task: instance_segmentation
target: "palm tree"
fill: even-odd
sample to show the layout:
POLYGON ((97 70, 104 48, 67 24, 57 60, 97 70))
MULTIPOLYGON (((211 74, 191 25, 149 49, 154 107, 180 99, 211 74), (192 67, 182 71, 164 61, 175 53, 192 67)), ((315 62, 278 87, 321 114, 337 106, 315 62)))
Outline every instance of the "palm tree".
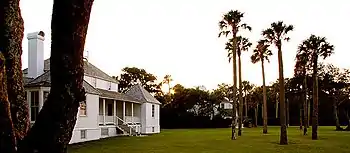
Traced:
POLYGON ((298 47, 296 58, 297 61, 296 62, 295 66, 294 75, 297 77, 302 77, 304 81, 303 80, 302 90, 303 94, 302 97, 304 113, 304 129, 303 131, 304 135, 307 135, 308 122, 308 106, 307 93, 308 95, 307 88, 307 80, 308 74, 307 76, 308 65, 310 65, 310 51, 301 44, 298 47))
POLYGON ((248 81, 242 81, 242 84, 244 93, 244 97, 245 101, 244 99, 245 105, 244 103, 245 107, 245 117, 247 120, 248 116, 248 98, 247 100, 248 95, 251 91, 253 89, 253 85, 248 81))
MULTIPOLYGON (((242 83, 241 60, 241 53, 244 51, 248 51, 249 47, 252 45, 247 38, 240 36, 238 36, 237 39, 237 49, 239 73, 239 123, 238 128, 239 126, 238 135, 239 136, 241 136, 241 131, 243 119, 243 98, 242 87, 243 87, 242 83)), ((230 57, 232 56, 232 52, 230 50, 234 50, 233 49, 232 43, 227 43, 226 49, 228 49, 229 51, 228 56, 230 57)))
POLYGON ((267 48, 271 45, 266 44, 268 43, 267 40, 261 40, 257 43, 259 44, 255 47, 257 48, 253 50, 253 55, 251 56, 251 60, 254 64, 260 61, 261 61, 262 74, 263 84, 263 133, 266 134, 267 134, 267 98, 266 93, 265 76, 264 61, 270 62, 269 60, 269 56, 272 56, 272 52, 267 48))
POLYGON ((164 78, 163 83, 168 85, 168 93, 170 96, 171 92, 171 87, 170 82, 174 81, 173 80, 171 76, 172 75, 165 75, 164 78))
MULTIPOLYGON (((228 36, 231 32, 233 37, 229 40, 228 44, 232 42, 233 49, 232 47, 231 53, 232 51, 232 57, 229 57, 229 63, 232 58, 233 68, 233 95, 235 96, 237 92, 237 82, 236 53, 236 47, 237 41, 236 39, 239 29, 246 29, 251 30, 251 27, 249 26, 245 23, 241 23, 241 19, 242 19, 244 15, 245 14, 237 10, 234 11, 232 10, 222 16, 222 20, 220 21, 219 22, 219 27, 220 31, 219 33, 219 37, 224 36, 228 36)), ((233 102, 232 121, 232 132, 231 139, 234 140, 236 139, 236 134, 235 130, 236 124, 236 98, 232 97, 233 102)))
POLYGON ((330 56, 333 52, 335 47, 328 42, 327 42, 326 38, 313 35, 311 35, 307 40, 303 41, 302 46, 303 49, 311 51, 310 52, 312 62, 313 76, 313 106, 312 127, 312 137, 313 141, 318 139, 317 133, 318 123, 318 77, 317 72, 318 66, 317 64, 319 56, 324 58, 325 59, 330 56))
POLYGON ((262 32, 263 35, 268 41, 276 46, 278 50, 278 57, 279 71, 279 75, 280 95, 279 93, 280 99, 280 119, 281 125, 280 144, 283 145, 288 144, 287 134, 286 119, 285 96, 284 79, 282 51, 282 41, 284 40, 289 41, 290 37, 287 37, 287 33, 293 30, 294 29, 292 25, 287 25, 282 22, 284 21, 277 21, 279 22, 274 22, 272 23, 270 28, 267 29, 262 32))

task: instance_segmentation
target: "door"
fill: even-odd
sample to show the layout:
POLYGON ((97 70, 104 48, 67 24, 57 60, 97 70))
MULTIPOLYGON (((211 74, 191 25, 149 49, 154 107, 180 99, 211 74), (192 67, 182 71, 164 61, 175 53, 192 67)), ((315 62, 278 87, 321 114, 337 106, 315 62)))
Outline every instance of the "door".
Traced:
POLYGON ((108 104, 107 107, 107 116, 113 116, 113 104, 108 104))

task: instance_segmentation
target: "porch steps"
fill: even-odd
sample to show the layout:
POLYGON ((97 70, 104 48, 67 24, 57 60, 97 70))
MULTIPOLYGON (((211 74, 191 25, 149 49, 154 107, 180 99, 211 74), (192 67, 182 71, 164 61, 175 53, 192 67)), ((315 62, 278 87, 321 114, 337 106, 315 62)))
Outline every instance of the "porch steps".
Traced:
POLYGON ((126 133, 131 136, 137 136, 138 134, 135 129, 132 128, 127 125, 123 124, 119 124, 118 126, 117 124, 117 128, 118 128, 124 132, 125 133, 126 133))

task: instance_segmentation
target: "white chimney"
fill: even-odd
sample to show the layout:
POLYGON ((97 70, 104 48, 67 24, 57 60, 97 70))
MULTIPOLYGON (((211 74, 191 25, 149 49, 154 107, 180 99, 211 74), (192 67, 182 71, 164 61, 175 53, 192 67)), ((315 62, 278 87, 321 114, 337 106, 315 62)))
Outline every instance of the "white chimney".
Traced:
POLYGON ((27 77, 35 78, 43 74, 44 72, 44 42, 45 38, 44 37, 45 35, 43 31, 39 31, 39 32, 28 33, 27 37, 28 41, 28 72, 27 77))

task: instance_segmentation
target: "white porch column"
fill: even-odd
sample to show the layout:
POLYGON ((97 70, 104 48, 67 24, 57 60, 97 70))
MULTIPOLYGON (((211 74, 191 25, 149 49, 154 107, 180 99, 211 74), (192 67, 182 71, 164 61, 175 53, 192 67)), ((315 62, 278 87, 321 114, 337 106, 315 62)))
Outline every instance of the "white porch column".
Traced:
POLYGON ((105 108, 106 110, 105 105, 105 99, 103 99, 103 125, 106 125, 105 120, 106 122, 105 110, 106 112, 105 108))
POLYGON ((113 120, 115 124, 119 121, 116 119, 116 100, 113 100, 113 106, 114 104, 113 109, 113 120))
POLYGON ((43 91, 40 87, 39 92, 39 113, 42 107, 44 102, 44 97, 43 99, 44 94, 43 96, 43 91))
POLYGON ((125 101, 123 101, 123 119, 125 122, 125 101))
POLYGON ((131 103, 131 117, 132 115, 131 121, 133 125, 133 118, 134 116, 133 111, 134 107, 133 109, 133 103, 131 103))

